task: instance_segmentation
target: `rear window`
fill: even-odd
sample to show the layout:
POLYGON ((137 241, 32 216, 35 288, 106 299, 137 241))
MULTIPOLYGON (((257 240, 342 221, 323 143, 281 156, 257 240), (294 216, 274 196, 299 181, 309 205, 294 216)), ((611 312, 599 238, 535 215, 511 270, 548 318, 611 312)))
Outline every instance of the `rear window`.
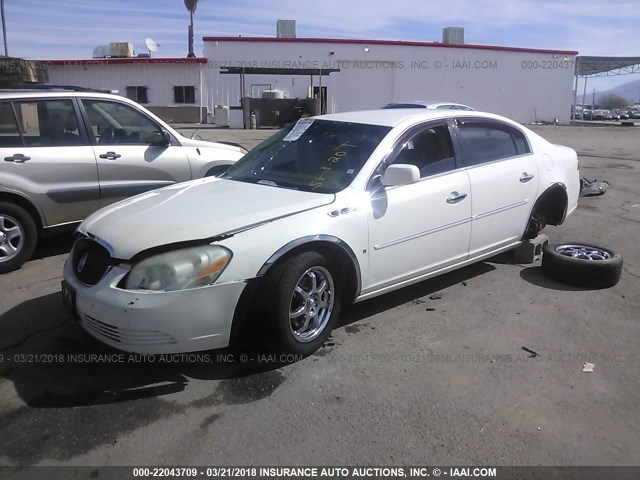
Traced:
POLYGON ((524 154, 530 152, 528 143, 523 133, 509 126, 495 122, 459 121, 459 133, 463 150, 463 159, 465 166, 472 166, 524 154))

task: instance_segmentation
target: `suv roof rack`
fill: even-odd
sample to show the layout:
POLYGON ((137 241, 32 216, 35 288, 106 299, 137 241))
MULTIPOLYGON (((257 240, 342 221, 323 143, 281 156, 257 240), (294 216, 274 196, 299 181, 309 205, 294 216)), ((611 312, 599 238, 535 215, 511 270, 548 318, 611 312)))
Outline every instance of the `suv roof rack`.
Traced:
POLYGON ((69 85, 59 85, 39 84, 34 85, 19 85, 0 88, 0 91, 20 91, 24 90, 47 91, 64 91, 87 92, 118 94, 118 90, 108 89, 95 89, 84 87, 69 85))

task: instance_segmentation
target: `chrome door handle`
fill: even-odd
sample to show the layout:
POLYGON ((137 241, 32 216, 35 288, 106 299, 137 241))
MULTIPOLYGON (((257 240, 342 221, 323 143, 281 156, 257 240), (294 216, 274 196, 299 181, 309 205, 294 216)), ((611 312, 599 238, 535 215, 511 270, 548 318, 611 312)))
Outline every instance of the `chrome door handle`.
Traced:
POLYGON ((100 154, 99 157, 103 159, 107 159, 114 160, 121 157, 121 155, 111 151, 104 154, 100 154))
POLYGON ((525 183, 533 179, 535 175, 531 174, 526 173, 528 172, 523 172, 520 178, 520 182, 525 183))
POLYGON ((5 157, 4 160, 8 162, 21 163, 23 163, 31 159, 31 157, 25 156, 22 154, 17 153, 11 156, 5 157))
POLYGON ((467 193, 459 193, 455 191, 451 193, 451 195, 446 200, 446 202, 450 204, 454 204, 458 203, 463 200, 467 197, 467 193))

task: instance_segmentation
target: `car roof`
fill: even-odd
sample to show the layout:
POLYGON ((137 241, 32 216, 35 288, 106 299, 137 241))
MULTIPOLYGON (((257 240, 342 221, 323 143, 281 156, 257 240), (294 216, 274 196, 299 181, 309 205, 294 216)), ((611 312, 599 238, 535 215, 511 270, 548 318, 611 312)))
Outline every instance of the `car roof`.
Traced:
POLYGON ((102 98, 107 97, 122 99, 123 97, 119 95, 108 93, 93 91, 79 91, 59 89, 53 90, 26 89, 0 89, 0 98, 6 99, 7 98, 50 98, 75 96, 92 97, 98 97, 102 98))
POLYGON ((464 107, 467 108, 472 108, 467 105, 455 102, 446 101, 418 100, 412 101, 396 101, 388 103, 384 108, 395 105, 408 105, 417 107, 421 107, 435 109, 441 106, 447 106, 451 105, 464 107))
POLYGON ((405 109, 384 109, 360 111, 348 112, 324 115, 315 117, 317 119, 384 126, 395 127, 403 123, 418 123, 424 121, 450 118, 467 117, 473 117, 504 121, 514 124, 516 123, 504 117, 485 112, 442 109, 438 110, 434 109, 422 109, 409 108, 405 109))

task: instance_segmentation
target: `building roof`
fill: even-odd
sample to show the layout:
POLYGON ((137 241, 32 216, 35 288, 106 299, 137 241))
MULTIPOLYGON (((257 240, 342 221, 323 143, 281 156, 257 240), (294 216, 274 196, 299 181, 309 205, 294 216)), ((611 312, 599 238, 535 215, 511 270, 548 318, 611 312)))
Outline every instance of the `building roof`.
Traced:
POLYGON ((316 38, 288 38, 266 37, 211 37, 205 36, 202 41, 209 42, 238 42, 271 43, 309 43, 342 44, 379 45, 425 47, 456 48, 468 49, 536 53, 544 53, 564 55, 578 55, 577 51, 538 49, 489 45, 465 44, 454 44, 434 42, 403 41, 397 40, 376 40, 354 39, 316 38))
POLYGON ((103 58, 81 59, 53 60, 38 60, 46 65, 65 66, 82 66, 105 65, 116 65, 120 64, 127 65, 154 64, 207 64, 208 58, 200 58, 172 57, 168 58, 154 57, 132 57, 130 58, 103 58))
MULTIPOLYGON (((640 65, 640 57, 616 57, 594 56, 579 56, 577 59, 577 66, 576 71, 577 75, 586 76, 599 74, 615 70, 622 70, 639 65, 640 65)), ((634 72, 624 72, 627 73, 636 73, 634 72)))

